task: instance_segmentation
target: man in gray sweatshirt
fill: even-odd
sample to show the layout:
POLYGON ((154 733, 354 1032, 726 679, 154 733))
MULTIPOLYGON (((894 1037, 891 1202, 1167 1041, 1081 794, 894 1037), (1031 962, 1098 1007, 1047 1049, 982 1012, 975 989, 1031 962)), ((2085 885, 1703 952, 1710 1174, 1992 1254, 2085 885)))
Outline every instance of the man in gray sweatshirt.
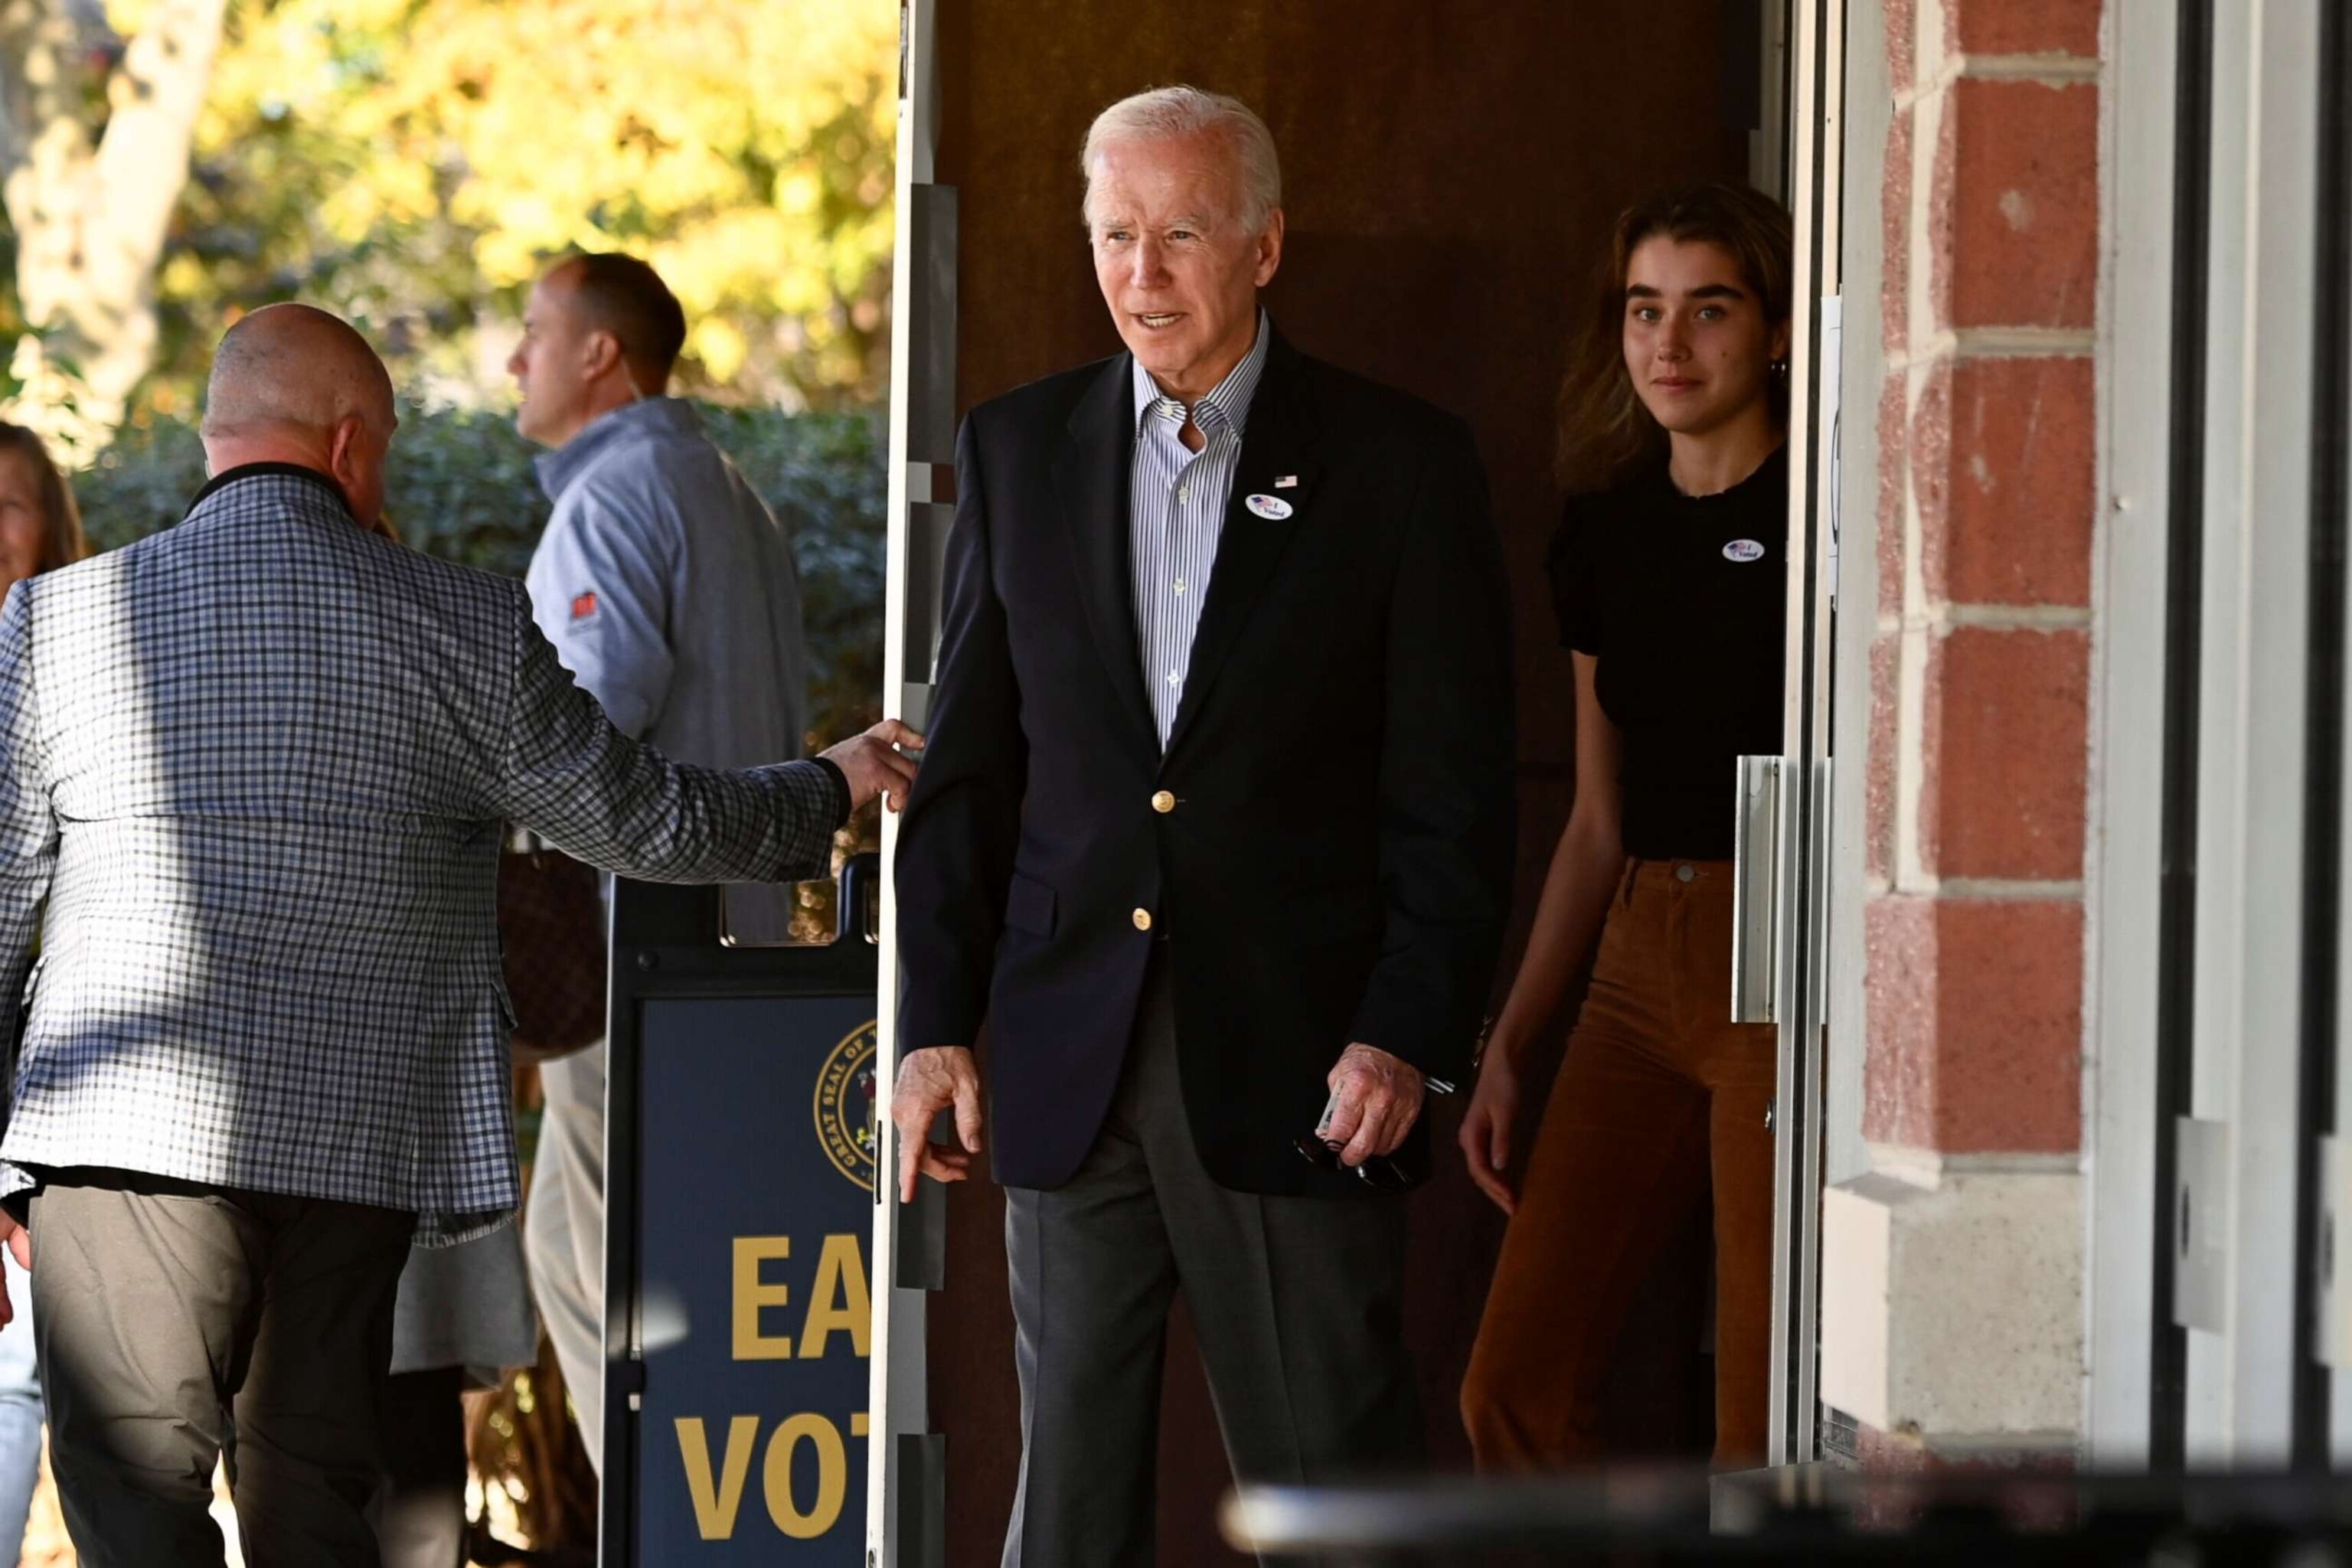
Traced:
MULTIPOLYGON (((682 401, 665 395, 688 330, 681 307, 650 266, 625 255, 579 255, 555 265, 535 287, 509 368, 522 387, 520 432, 551 449, 539 458, 540 477, 555 507, 527 576, 535 618, 567 666, 619 729, 680 762, 723 768, 798 757, 804 743, 807 667, 800 587, 788 534, 682 401)), ((601 1469, 604 1052, 601 1044, 545 1068, 546 1114, 525 1226, 530 1276, 590 1453, 601 1469)))
MULTIPOLYGON (((806 665, 800 588, 788 534, 681 401, 664 395, 688 330, 680 305, 649 266, 625 255, 578 255, 554 265, 533 290, 509 369, 520 384, 520 433, 544 447, 538 471, 554 509, 526 577, 534 619, 569 670, 622 732, 683 763, 727 768, 799 757, 804 745, 806 665)), ((384 1437, 394 1458, 374 1508, 385 1568, 447 1563, 463 1537, 467 1469, 458 1393, 467 1370, 529 1363, 537 1352, 524 1275, 556 1353, 591 1461, 601 1469, 605 1048, 602 1043, 541 1068, 546 1109, 520 1243, 509 1232, 436 1253, 418 1249, 403 1279, 384 1437)))

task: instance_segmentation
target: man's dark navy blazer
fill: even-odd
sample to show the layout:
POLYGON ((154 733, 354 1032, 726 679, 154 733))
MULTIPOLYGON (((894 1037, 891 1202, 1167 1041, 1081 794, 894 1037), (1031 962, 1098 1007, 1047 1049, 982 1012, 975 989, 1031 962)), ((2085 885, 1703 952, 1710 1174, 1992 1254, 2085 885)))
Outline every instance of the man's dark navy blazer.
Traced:
POLYGON ((1003 1184, 1052 1189, 1071 1178, 1093 1144, 1118 1079, 1153 943, 1166 942, 1188 1118, 1206 1169, 1223 1185, 1262 1194, 1369 1192, 1353 1177, 1318 1171, 1292 1148, 1324 1108, 1327 1075, 1350 1041, 1388 1050, 1436 1079, 1464 1083, 1508 905, 1515 837, 1512 655, 1508 596, 1480 461, 1467 426, 1428 405, 1302 355, 1276 336, 1252 406, 1178 717, 1164 755, 1143 687, 1130 583, 1129 484, 1137 422, 1129 355, 1046 379, 976 407, 961 430, 940 670, 926 755, 898 831, 896 879, 902 985, 898 1048, 975 1045, 985 1018, 993 1169, 1003 1184), (1286 519, 1255 515, 1252 494, 1287 501, 1286 519))

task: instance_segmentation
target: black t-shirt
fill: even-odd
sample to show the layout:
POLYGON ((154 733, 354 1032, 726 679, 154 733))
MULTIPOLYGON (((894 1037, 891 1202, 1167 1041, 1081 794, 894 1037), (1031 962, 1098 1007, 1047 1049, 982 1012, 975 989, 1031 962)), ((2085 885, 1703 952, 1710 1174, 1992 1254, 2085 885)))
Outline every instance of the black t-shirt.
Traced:
POLYGON ((1600 706, 1622 734, 1622 839, 1627 855, 1643 858, 1728 859, 1735 850, 1736 756, 1781 752, 1786 606, 1787 464, 1783 448, 1728 491, 1696 499, 1677 492, 1664 468, 1610 491, 1571 499, 1547 559, 1564 645, 1594 657, 1600 706))

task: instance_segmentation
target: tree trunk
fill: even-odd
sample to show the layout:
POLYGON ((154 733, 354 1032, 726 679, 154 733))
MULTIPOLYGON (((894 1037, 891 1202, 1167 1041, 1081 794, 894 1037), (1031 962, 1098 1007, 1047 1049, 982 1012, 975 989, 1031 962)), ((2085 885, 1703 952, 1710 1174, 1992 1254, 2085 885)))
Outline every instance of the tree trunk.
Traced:
POLYGON ((66 456, 85 461, 107 442, 152 360, 156 345, 155 273, 188 170, 191 142, 220 39, 226 0, 159 0, 128 47, 109 29, 96 0, 0 0, 0 198, 16 238, 16 277, 24 317, 35 331, 17 342, 10 371, 23 385, 7 412, 49 435, 66 456))

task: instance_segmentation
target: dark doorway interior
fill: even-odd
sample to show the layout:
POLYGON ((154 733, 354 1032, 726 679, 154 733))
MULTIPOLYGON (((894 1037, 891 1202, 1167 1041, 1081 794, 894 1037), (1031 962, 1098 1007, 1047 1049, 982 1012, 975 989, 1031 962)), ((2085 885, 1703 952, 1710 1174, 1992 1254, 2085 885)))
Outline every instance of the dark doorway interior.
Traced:
MULTIPOLYGON (((1746 178, 1757 94, 1734 89, 1755 72, 1758 0, 1225 0, 1206 5, 1148 0, 1111 8, 1078 0, 940 0, 939 55, 942 96, 938 180, 961 189, 959 409, 1037 376, 1117 352, 1080 230, 1077 148, 1093 113, 1125 93, 1181 80, 1240 95, 1267 117, 1283 156, 1290 244, 1268 305, 1302 349, 1411 391, 1469 417, 1478 433, 1516 584, 1522 805, 1520 930, 1570 803, 1572 720, 1566 655, 1557 648, 1540 562, 1558 507, 1549 475, 1553 398, 1568 322, 1617 210, 1653 187, 1697 177, 1746 178)), ((931 1302, 929 1374, 934 1426, 949 1437, 949 1562, 993 1562, 1012 1495, 1019 1440, 998 1194, 983 1183, 951 1189, 948 1291, 931 1302)), ((1502 1225, 1451 1157, 1440 1156, 1438 1181, 1415 1199, 1416 1290, 1412 1310, 1433 1459, 1447 1467, 1467 1462, 1454 1404, 1502 1225)), ((1686 1237, 1625 1346, 1619 1432, 1627 1452, 1706 1452, 1711 1400, 1699 1345, 1706 1237, 1686 1237)), ((1229 1562, 1209 1523, 1226 1479, 1210 1405, 1184 1326, 1171 1335, 1162 1447, 1161 1560, 1174 1565, 1229 1562)), ((1439 1102, 1437 1136, 1447 1150, 1461 1108, 1439 1102)))

